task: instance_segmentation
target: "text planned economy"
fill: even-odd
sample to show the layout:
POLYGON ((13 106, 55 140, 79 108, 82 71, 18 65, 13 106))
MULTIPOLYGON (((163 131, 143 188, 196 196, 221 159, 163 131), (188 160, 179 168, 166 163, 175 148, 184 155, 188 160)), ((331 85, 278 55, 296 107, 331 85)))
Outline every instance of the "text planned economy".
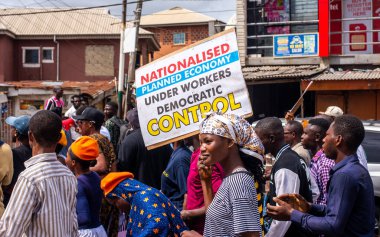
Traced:
POLYGON ((230 64, 239 60, 238 51, 235 51, 198 65, 187 69, 172 75, 142 86, 137 88, 136 92, 136 96, 139 97, 156 91, 172 85, 180 82, 208 72, 230 64))

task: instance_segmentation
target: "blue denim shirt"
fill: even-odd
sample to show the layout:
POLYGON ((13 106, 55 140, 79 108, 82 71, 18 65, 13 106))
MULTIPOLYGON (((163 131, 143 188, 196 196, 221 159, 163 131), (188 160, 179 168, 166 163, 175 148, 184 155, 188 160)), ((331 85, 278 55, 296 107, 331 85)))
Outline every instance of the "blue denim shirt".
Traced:
POLYGON ((291 221, 300 225, 309 232, 316 234, 323 234, 326 236, 343 236, 347 237, 352 236, 369 237, 374 235, 375 208, 374 199, 374 193, 372 181, 368 172, 359 162, 356 154, 345 157, 345 159, 333 166, 330 172, 330 180, 328 184, 328 193, 327 206, 313 204, 308 214, 294 210, 291 215, 291 221))

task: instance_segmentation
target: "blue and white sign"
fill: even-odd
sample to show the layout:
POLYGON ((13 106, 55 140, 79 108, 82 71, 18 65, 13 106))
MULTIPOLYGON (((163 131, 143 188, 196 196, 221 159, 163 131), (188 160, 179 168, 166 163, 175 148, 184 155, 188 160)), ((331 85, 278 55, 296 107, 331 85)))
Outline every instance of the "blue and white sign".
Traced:
POLYGON ((273 36, 273 57, 297 57, 314 56, 318 56, 318 47, 319 40, 318 33, 312 33, 310 34, 301 34, 281 35, 277 35, 273 36))

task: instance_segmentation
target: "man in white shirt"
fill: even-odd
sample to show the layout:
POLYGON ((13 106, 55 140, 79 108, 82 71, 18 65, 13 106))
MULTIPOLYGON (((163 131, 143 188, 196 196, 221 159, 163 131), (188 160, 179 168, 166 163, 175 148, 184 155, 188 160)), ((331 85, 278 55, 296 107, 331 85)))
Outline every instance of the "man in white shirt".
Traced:
POLYGON ((55 152, 56 145, 60 138, 60 132, 62 128, 62 123, 60 118, 54 112, 43 110, 38 112, 30 119, 29 128, 29 142, 32 149, 32 157, 25 164, 26 169, 20 174, 7 207, 0 221, 0 236, 5 237, 21 236, 56 237, 78 236, 78 227, 76 209, 77 179, 69 169, 58 161, 55 152))
POLYGON ((80 96, 78 95, 74 95, 71 97, 71 101, 72 107, 71 105, 70 109, 65 112, 65 117, 70 118, 71 118, 76 115, 76 110, 80 107, 81 103, 80 96))

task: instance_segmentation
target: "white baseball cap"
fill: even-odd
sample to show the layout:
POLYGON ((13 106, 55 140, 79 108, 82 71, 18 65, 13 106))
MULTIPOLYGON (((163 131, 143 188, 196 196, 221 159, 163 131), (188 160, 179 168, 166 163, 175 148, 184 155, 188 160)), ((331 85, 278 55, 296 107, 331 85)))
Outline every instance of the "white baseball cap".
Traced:
POLYGON ((323 114, 333 117, 338 117, 344 114, 343 110, 340 107, 336 106, 329 106, 326 110, 325 112, 319 112, 319 114, 323 114))

